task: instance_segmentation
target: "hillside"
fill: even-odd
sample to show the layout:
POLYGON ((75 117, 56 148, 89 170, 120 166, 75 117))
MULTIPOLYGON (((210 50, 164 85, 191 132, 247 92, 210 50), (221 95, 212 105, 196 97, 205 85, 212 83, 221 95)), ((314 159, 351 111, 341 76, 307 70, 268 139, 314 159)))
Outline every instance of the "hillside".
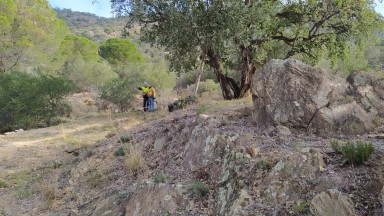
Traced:
POLYGON ((201 102, 188 108, 170 113, 160 109, 157 113, 115 115, 79 120, 73 120, 56 127, 11 134, 0 137, 0 142, 2 149, 0 169, 2 182, 6 182, 7 186, 0 190, 0 211, 4 215, 175 215, 305 215, 321 210, 326 212, 317 215, 327 215, 327 209, 322 210, 322 206, 335 207, 332 211, 337 215, 383 215, 380 196, 384 178, 381 165, 383 161, 383 141, 365 136, 339 138, 340 143, 346 140, 362 140, 372 142, 376 150, 362 167, 356 167, 343 163, 343 158, 332 150, 329 140, 310 135, 299 129, 288 133, 277 127, 261 129, 254 126, 250 99, 239 101, 201 102))
POLYGON ((124 19, 114 18, 107 18, 99 17, 93 14, 84 12, 76 12, 69 9, 55 9, 57 13, 58 18, 64 19, 69 27, 72 34, 79 36, 83 36, 88 38, 100 44, 110 38, 121 37, 123 28, 125 25, 124 19))
POLYGON ((119 38, 123 37, 133 41, 141 52, 154 62, 161 61, 164 57, 164 53, 160 48, 152 47, 148 44, 140 42, 139 37, 139 29, 137 28, 130 29, 128 35, 123 35, 123 31, 127 21, 123 18, 107 18, 99 17, 95 15, 90 13, 80 12, 73 11, 69 9, 55 9, 57 13, 58 18, 64 19, 72 34, 85 37, 95 42, 100 45, 102 43, 111 38, 119 38))

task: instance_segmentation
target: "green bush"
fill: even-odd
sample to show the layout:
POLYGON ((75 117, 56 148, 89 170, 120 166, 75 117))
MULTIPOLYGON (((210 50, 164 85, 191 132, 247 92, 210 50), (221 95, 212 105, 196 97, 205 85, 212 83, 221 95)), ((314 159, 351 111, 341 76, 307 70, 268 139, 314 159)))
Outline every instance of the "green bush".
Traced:
MULTIPOLYGON (((364 163, 368 158, 370 154, 374 151, 374 148, 372 143, 366 143, 362 141, 357 141, 356 143, 348 141, 347 143, 341 146, 339 146, 337 141, 333 141, 333 144, 334 143, 332 147, 335 151, 335 152, 343 154, 347 161, 351 164, 360 165, 364 163)), ((331 144, 332 146, 332 141, 331 144)))
POLYGON ((338 141, 336 140, 332 140, 330 141, 331 147, 332 148, 334 152, 339 154, 342 153, 341 150, 341 148, 338 141))
POLYGON ((116 78, 102 87, 101 90, 101 99, 108 101, 117 105, 121 111, 126 111, 131 104, 134 100, 134 95, 138 93, 137 87, 138 83, 134 79, 126 78, 116 78))
POLYGON ((68 65, 62 71, 63 75, 75 83, 75 84, 79 89, 84 91, 88 90, 93 87, 99 88, 119 76, 113 71, 111 66, 105 61, 97 62, 87 61, 79 59, 68 65))
POLYGON ((26 129, 38 127, 39 123, 43 123, 49 126, 55 118, 69 114, 71 110, 70 106, 63 100, 64 96, 72 92, 74 88, 72 82, 62 78, 43 75, 41 76, 34 76, 19 72, 12 72, 0 74, 0 132, 5 132, 21 128, 26 129))
POLYGON ((120 141, 123 143, 126 143, 130 141, 131 141, 131 137, 130 137, 127 135, 123 135, 120 137, 120 141))
POLYGON ((188 97, 180 99, 176 101, 172 104, 171 104, 175 110, 177 109, 181 109, 186 107, 188 105, 192 104, 196 102, 196 97, 192 96, 188 96, 188 97))
POLYGON ((4 188, 8 186, 8 183, 4 180, 0 178, 0 188, 4 188))
POLYGON ((209 189, 208 185, 205 184, 205 183, 195 180, 193 180, 190 185, 190 189, 193 193, 194 195, 198 197, 202 197, 206 195, 208 193, 209 189))
POLYGON ((158 184, 160 183, 164 183, 166 179, 166 175, 162 173, 159 174, 154 177, 154 183, 158 184))
POLYGON ((217 90, 220 90, 220 85, 213 80, 212 79, 208 79, 200 83, 198 91, 199 95, 200 94, 204 92, 209 92, 217 90))
POLYGON ((115 151, 114 155, 117 156, 124 156, 125 154, 125 148, 122 146, 121 146, 115 151))

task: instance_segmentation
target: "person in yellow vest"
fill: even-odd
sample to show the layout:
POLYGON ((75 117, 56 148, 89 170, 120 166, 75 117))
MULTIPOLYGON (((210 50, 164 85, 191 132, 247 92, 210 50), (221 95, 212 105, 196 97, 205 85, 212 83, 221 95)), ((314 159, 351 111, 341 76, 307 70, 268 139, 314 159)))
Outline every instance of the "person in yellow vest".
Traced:
POLYGON ((143 86, 137 88, 142 91, 143 103, 143 111, 146 112, 148 111, 149 104, 148 103, 148 97, 147 93, 149 89, 148 85, 149 86, 150 85, 146 82, 144 82, 143 86))
POLYGON ((153 112, 155 110, 155 106, 156 92, 155 88, 149 84, 148 87, 149 88, 147 92, 148 99, 149 111, 149 112, 153 112))

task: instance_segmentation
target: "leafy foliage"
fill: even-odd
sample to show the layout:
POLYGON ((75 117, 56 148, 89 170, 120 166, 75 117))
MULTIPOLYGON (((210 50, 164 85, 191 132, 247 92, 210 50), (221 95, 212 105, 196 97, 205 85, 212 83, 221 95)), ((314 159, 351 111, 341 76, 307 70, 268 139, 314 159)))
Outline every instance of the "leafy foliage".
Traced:
POLYGON ((257 66, 262 65, 271 57, 287 58, 295 55, 307 60, 312 59, 317 59, 322 56, 324 48, 327 47, 328 54, 334 60, 343 57, 348 43, 353 43, 361 47, 365 45, 364 40, 375 31, 382 28, 383 24, 379 15, 373 10, 372 1, 346 1, 342 0, 300 1, 240 1, 236 0, 222 1, 197 1, 183 0, 161 1, 142 1, 128 0, 118 1, 112 0, 112 5, 119 15, 127 15, 132 22, 138 22, 142 24, 143 40, 157 45, 164 46, 169 53, 168 57, 172 68, 177 71, 182 71, 196 68, 200 59, 206 59, 206 63, 212 68, 222 89, 224 98, 229 99, 246 96, 251 84, 250 75, 254 73, 257 66), (225 73, 224 67, 237 71, 240 78, 230 77, 225 73))
POLYGON ((94 88, 99 88, 105 85, 105 84, 118 77, 118 74, 114 72, 111 66, 108 62, 104 61, 97 62, 95 61, 87 61, 80 59, 76 59, 71 64, 67 64, 63 70, 62 75, 75 83, 78 89, 84 90, 88 90, 94 88))
POLYGON ((130 41, 125 39, 117 38, 113 38, 108 40, 100 46, 100 50, 99 51, 100 56, 107 60, 111 65, 117 66, 121 66, 125 65, 129 63, 140 63, 144 62, 144 59, 142 55, 137 49, 135 45, 130 41))
POLYGON ((103 99, 112 103, 116 104, 119 108, 119 109, 123 111, 127 110, 127 109, 134 99, 135 93, 137 92, 136 88, 137 84, 138 84, 136 80, 128 78, 116 78, 102 87, 101 90, 101 99, 103 99))
POLYGON ((52 72, 60 68, 63 62, 60 61, 59 45, 69 31, 64 21, 57 18, 55 13, 46 0, 12 1, 14 0, 2 0, 0 3, 0 31, 1 35, 0 44, 0 72, 3 72, 18 68, 35 68, 39 67, 40 70, 48 71, 52 72))
POLYGON ((0 74, 0 83, 3 83, 0 87, 0 132, 3 132, 21 128, 27 129, 37 127, 40 122, 50 125, 54 118, 68 114, 70 112, 70 108, 68 104, 64 103, 63 97, 73 91, 73 84, 66 79, 49 76, 33 76, 18 72, 0 74))
POLYGON ((69 64, 73 62, 78 59, 81 59, 85 61, 95 61, 93 62, 99 61, 100 57, 98 54, 98 45, 94 42, 85 37, 70 35, 68 35, 61 44, 62 54, 64 56, 66 56, 66 64, 69 64))
POLYGON ((192 96, 188 96, 188 97, 180 99, 171 104, 168 105, 168 108, 171 113, 173 110, 185 108, 188 105, 192 104, 196 102, 196 97, 192 96))

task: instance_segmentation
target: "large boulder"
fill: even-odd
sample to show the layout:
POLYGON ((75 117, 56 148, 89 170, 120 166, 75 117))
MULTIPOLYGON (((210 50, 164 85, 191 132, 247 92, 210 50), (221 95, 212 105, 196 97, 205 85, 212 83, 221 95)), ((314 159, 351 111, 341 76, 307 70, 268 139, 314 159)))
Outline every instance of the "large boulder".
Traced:
POLYGON ((328 135, 336 133, 340 133, 348 135, 365 133, 374 129, 373 121, 376 115, 382 112, 382 104, 383 102, 378 94, 382 89, 380 80, 372 81, 373 79, 366 74, 348 78, 354 82, 353 85, 346 81, 322 69, 309 66, 297 60, 287 59, 289 60, 272 60, 254 75, 253 80, 254 85, 252 89, 254 108, 254 114, 256 122, 259 126, 271 125, 284 125, 288 127, 308 129, 308 131, 323 135, 328 135), (370 107, 367 104, 364 99, 371 102, 370 107), (372 86, 374 82, 378 84, 377 86, 372 86))

